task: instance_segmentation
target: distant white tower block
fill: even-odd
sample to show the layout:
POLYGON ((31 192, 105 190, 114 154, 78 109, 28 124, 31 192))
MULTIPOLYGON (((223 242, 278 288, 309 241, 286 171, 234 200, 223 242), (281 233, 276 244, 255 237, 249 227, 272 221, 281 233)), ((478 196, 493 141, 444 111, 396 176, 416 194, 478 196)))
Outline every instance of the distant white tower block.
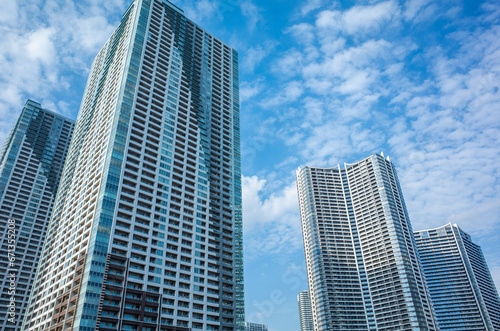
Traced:
POLYGON ((267 325, 263 324, 256 323, 250 322, 246 322, 245 325, 245 331, 268 331, 268 329, 267 325))
POLYGON ((309 291, 300 291, 297 297, 299 313, 300 325, 300 331, 314 331, 314 326, 312 314, 311 304, 309 296, 309 291))

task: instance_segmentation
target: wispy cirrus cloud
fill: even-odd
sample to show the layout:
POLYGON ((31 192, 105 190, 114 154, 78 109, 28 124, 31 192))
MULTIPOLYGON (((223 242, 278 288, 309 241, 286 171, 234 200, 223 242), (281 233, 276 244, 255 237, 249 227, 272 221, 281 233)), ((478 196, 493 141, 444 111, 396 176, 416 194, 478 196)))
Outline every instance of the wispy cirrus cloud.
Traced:
POLYGON ((223 10, 221 7, 221 1, 207 0, 194 1, 192 0, 181 0, 179 1, 175 1, 176 5, 183 9, 183 10, 188 17, 199 24, 206 24, 211 21, 216 21, 221 22, 223 19, 223 10))
POLYGON ((390 155, 398 170, 414 229, 439 226, 452 220, 481 240, 486 240, 491 230, 500 228, 497 216, 500 211, 500 173, 496 166, 500 160, 500 114, 495 110, 500 108, 500 7, 488 1, 480 7, 481 15, 473 19, 456 17, 462 12, 459 6, 450 13, 439 4, 436 10, 429 1, 409 1, 401 3, 382 1, 374 4, 324 10, 317 13, 315 22, 295 20, 286 31, 288 36, 297 41, 292 48, 283 51, 271 67, 281 82, 280 89, 269 89, 262 105, 280 126, 278 136, 287 150, 287 159, 295 163, 282 162, 282 176, 293 180, 290 170, 297 166, 333 166, 345 162, 354 162, 370 154, 383 151, 390 155), (433 31, 427 36, 421 34, 426 21, 454 28, 433 31), (440 15, 430 17, 437 11, 440 15))
POLYGON ((276 41, 265 41, 264 43, 257 45, 249 47, 246 51, 243 52, 243 58, 241 66, 242 70, 249 72, 254 72, 255 68, 259 65, 263 59, 269 56, 273 52, 276 47, 277 43, 276 41))
POLYGON ((267 98, 264 99, 261 103, 262 106, 267 108, 270 107, 279 107, 285 104, 296 101, 303 93, 304 91, 302 84, 298 81, 290 81, 283 86, 278 93, 269 93, 267 98))
POLYGON ((397 23, 400 15, 400 7, 395 1, 386 1, 377 3, 373 5, 365 6, 354 6, 347 10, 326 10, 319 13, 316 22, 316 26, 322 30, 321 33, 328 30, 334 35, 338 33, 354 36, 357 38, 377 33, 383 27, 387 28, 388 25, 394 22, 397 23))
POLYGON ((263 21, 263 17, 261 11, 257 5, 251 0, 246 0, 242 2, 241 1, 240 6, 242 15, 247 18, 247 26, 249 31, 252 32, 256 29, 258 23, 263 21))
POLYGON ((239 94, 240 100, 242 104, 247 102, 260 94, 264 88, 265 84, 261 78, 257 78, 257 79, 251 82, 247 82, 245 81, 240 83, 239 94))
POLYGON ((270 189, 267 180, 254 176, 249 177, 243 176, 242 183, 243 198, 244 230, 246 240, 245 244, 248 258, 257 258, 263 256, 278 256, 284 254, 292 254, 302 247, 301 231, 300 220, 298 210, 298 203, 297 190, 294 182, 288 184, 281 190, 270 189))
POLYGON ((323 7, 328 4, 328 1, 322 0, 306 0, 304 4, 298 8, 301 15, 301 16, 305 16, 311 12, 323 7))

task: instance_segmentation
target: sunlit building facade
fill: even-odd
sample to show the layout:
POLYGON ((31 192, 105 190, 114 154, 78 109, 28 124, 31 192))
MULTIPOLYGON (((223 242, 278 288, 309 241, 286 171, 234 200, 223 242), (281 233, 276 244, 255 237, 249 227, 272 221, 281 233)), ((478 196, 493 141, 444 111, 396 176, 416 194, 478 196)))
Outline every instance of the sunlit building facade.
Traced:
POLYGON ((298 305, 299 313, 300 327, 300 331, 314 331, 314 326, 313 322, 311 305, 309 295, 309 291, 301 291, 297 296, 298 305))
POLYGON ((299 199, 314 329, 318 331, 345 330, 437 330, 436 319, 432 308, 428 290, 421 270, 410 222, 395 169, 391 162, 380 155, 373 155, 359 162, 331 168, 304 167, 297 172, 299 199))
POLYGON ((40 262, 33 292, 23 325, 24 330, 193 330, 244 331, 240 140, 237 52, 188 19, 179 8, 165 0, 135 0, 125 13, 119 26, 94 60, 83 99, 40 262))
POLYGON ((246 322, 245 325, 245 331, 268 331, 268 329, 267 325, 263 324, 250 322, 246 322))
POLYGON ((15 125, 7 137, 0 152, 0 286, 0 312, 2 317, 0 321, 0 330, 9 331, 16 331, 21 329, 22 317, 24 316, 49 220, 74 126, 74 121, 46 109, 36 102, 28 99, 15 125))
POLYGON ((416 231, 415 236, 425 275, 435 310, 439 326, 441 331, 450 330, 484 330, 489 331, 500 330, 500 300, 495 286, 480 246, 472 242, 471 236, 452 223, 435 229, 416 231))

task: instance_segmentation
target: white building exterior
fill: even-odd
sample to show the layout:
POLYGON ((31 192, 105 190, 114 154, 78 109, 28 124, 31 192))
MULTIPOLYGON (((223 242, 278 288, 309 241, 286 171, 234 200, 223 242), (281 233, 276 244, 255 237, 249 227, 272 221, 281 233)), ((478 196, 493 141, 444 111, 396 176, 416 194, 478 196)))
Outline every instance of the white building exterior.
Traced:
POLYGON ((314 327, 312 313, 311 304, 309 296, 309 291, 302 291, 297 295, 298 307, 299 311, 300 329, 302 331, 314 331, 314 327))
POLYGON ((315 331, 344 330, 437 330, 435 317, 419 261, 410 222, 394 167, 390 161, 379 155, 373 155, 359 162, 333 168, 322 168, 306 167, 298 171, 297 176, 300 207, 310 295, 315 331))
POLYGON ((268 329, 267 325, 263 324, 256 323, 250 322, 246 322, 245 325, 245 331, 268 331, 268 329))
POLYGON ((181 10, 165 0, 135 0, 124 15, 120 25, 101 50, 93 63, 54 208, 29 307, 23 325, 25 330, 215 330, 244 330, 242 237, 238 78, 238 59, 235 51, 185 17, 181 10))
POLYGON ((479 331, 485 330, 489 331, 500 330, 500 299, 480 246, 472 242, 472 238, 455 224, 450 223, 439 228, 417 231, 415 233, 416 242, 436 314, 440 330, 444 331, 473 330, 479 331))

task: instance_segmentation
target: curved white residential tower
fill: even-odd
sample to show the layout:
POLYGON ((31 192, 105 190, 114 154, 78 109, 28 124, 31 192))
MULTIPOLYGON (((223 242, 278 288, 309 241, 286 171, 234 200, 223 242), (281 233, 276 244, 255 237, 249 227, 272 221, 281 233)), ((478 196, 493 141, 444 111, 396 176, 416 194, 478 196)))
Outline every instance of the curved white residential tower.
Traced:
POLYGON ((417 255, 416 246, 401 190, 394 167, 391 162, 378 155, 373 155, 357 163, 331 168, 305 167, 297 172, 299 198, 311 304, 313 313, 314 329, 318 331, 347 330, 409 330, 437 330, 435 317, 417 255))

